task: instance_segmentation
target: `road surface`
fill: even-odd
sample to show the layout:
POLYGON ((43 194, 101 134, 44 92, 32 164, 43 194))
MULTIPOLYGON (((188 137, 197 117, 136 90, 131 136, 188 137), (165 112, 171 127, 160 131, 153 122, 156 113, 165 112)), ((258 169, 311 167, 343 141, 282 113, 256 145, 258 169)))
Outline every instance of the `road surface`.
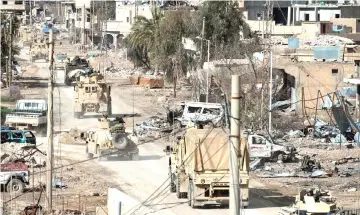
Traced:
MULTIPOLYGON (((102 161, 92 160, 76 164, 92 174, 96 178, 119 186, 123 192, 140 202, 142 202, 150 196, 157 197, 148 202, 148 206, 155 210, 160 214, 169 215, 173 214, 180 215, 204 214, 208 215, 223 214, 228 214, 229 208, 209 207, 193 209, 188 206, 185 199, 178 200, 174 194, 169 192, 168 183, 168 159, 163 150, 163 146, 155 142, 150 142, 139 146, 140 154, 140 161, 116 160, 102 161), (155 191, 156 195, 152 195, 155 191)), ((57 71, 56 86, 54 90, 54 106, 55 130, 67 130, 74 127, 81 129, 85 129, 97 127, 97 119, 93 118, 75 119, 73 116, 73 87, 63 85, 63 71, 57 71)), ((278 208, 273 207, 281 206, 281 199, 278 193, 275 199, 271 193, 267 191, 265 186, 255 181, 250 180, 250 185, 256 188, 250 190, 250 204, 249 209, 244 210, 245 214, 277 214, 278 208)), ((85 150, 85 146, 60 144, 62 157, 72 161, 77 162, 86 160, 85 150)), ((120 97, 115 95, 113 89, 113 113, 132 113, 133 107, 120 97)), ((46 76, 48 73, 46 63, 35 63, 40 69, 39 74, 46 76)), ((150 211, 140 207, 135 214, 146 214, 150 211)), ((55 141, 55 154, 59 152, 59 145, 55 141)), ((46 150, 46 143, 40 147, 46 150)), ((135 112, 141 112, 138 108, 135 112)), ((124 213, 129 215, 132 213, 124 213)))

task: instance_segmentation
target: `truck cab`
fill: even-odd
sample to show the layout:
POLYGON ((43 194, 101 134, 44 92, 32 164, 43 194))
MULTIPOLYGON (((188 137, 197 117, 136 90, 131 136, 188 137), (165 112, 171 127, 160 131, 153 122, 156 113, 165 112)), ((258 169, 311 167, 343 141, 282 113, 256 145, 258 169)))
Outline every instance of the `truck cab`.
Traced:
POLYGON ((248 141, 249 148, 250 154, 250 158, 265 158, 276 161, 280 160, 282 161, 286 161, 291 159, 295 156, 296 149, 292 147, 288 147, 284 146, 274 143, 271 139, 261 135, 254 134, 250 134, 247 139, 248 141))

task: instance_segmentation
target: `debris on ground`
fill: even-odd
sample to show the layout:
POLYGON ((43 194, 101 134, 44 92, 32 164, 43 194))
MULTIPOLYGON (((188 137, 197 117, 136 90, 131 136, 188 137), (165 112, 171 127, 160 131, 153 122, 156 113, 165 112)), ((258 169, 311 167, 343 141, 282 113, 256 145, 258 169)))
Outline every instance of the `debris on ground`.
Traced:
POLYGON ((62 132, 60 135, 60 143, 65 144, 84 144, 84 142, 81 138, 81 135, 82 131, 76 128, 71 128, 69 132, 62 132))
POLYGON ((46 154, 34 146, 29 146, 25 144, 13 143, 4 143, 6 144, 1 144, 0 149, 0 157, 1 163, 16 162, 22 162, 32 167, 41 167, 45 166, 46 162, 46 154))
POLYGON ((159 138, 167 133, 171 132, 173 129, 170 125, 165 119, 158 116, 154 116, 149 119, 144 121, 139 124, 136 125, 136 127, 135 131, 140 141, 143 141, 148 138, 159 138))

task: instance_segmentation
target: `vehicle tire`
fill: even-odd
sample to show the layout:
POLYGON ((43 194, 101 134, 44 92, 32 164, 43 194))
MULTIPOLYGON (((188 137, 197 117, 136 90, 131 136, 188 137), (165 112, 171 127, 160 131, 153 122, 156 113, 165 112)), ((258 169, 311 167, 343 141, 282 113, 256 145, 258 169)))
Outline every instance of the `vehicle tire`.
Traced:
POLYGON ((174 179, 175 181, 175 175, 176 174, 172 173, 171 166, 169 166, 169 170, 170 182, 170 191, 171 193, 175 193, 177 189, 176 190, 176 185, 174 179))
POLYGON ((88 159, 92 159, 93 158, 93 154, 91 153, 87 153, 87 157, 88 159))
POLYGON ((177 198, 182 199, 182 198, 186 198, 187 197, 186 193, 180 192, 180 178, 179 180, 177 175, 176 180, 177 178, 176 183, 176 194, 177 198))
POLYGON ((131 160, 134 161, 138 161, 139 159, 139 154, 137 153, 129 155, 131 156, 131 160))
POLYGON ((74 112, 74 118, 79 119, 80 117, 80 112, 74 112))
POLYGON ((192 180, 189 180, 188 187, 188 193, 187 197, 188 201, 188 205, 192 208, 196 207, 195 206, 194 191, 193 183, 192 180))
POLYGON ((278 153, 277 160, 278 161, 283 161, 284 160, 284 156, 281 152, 279 155, 278 153))
POLYGON ((21 180, 17 179, 11 179, 8 183, 6 188, 7 192, 16 193, 14 194, 19 194, 24 192, 25 185, 24 184, 21 180))
POLYGON ((113 143, 116 149, 117 149, 121 150, 126 148, 128 144, 128 140, 126 136, 127 135, 125 135, 121 133, 119 134, 120 133, 116 133, 112 135, 113 143))

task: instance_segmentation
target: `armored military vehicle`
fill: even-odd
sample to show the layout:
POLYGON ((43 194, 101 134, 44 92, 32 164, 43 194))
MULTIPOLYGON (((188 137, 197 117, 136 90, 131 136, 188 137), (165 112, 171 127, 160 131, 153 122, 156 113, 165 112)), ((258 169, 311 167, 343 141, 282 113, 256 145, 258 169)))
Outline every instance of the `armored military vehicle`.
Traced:
POLYGON ((74 87, 74 103, 75 101, 74 110, 74 117, 78 118, 82 117, 85 113, 105 113, 110 116, 112 114, 111 105, 111 87, 105 83, 103 75, 98 72, 90 72, 92 73, 83 74, 76 77, 76 84, 74 87))
POLYGON ((45 59, 47 63, 48 62, 49 50, 49 46, 48 42, 49 42, 47 38, 39 38, 34 40, 30 47, 30 61, 33 62, 38 59, 45 59))
POLYGON ((130 134, 125 132, 124 122, 122 118, 113 120, 114 121, 109 120, 105 114, 104 117, 99 120, 99 129, 93 129, 81 134, 81 138, 83 138, 86 142, 86 151, 88 158, 92 158, 95 154, 99 160, 107 160, 108 157, 113 156, 129 156, 133 160, 139 160, 139 151, 137 146, 129 137, 130 134))
MULTIPOLYGON (((200 205, 212 203, 225 203, 229 201, 230 177, 229 167, 228 135, 222 128, 204 128, 200 123, 197 128, 189 128, 184 135, 178 137, 178 141, 175 146, 168 145, 164 151, 170 156, 168 161, 169 167, 169 177, 170 175, 169 185, 170 191, 176 193, 177 198, 187 198, 189 206, 193 208, 200 205)), ((241 180, 240 188, 241 190, 241 205, 246 208, 249 204, 249 153, 245 137, 241 138, 240 151, 242 156, 239 160, 239 172, 241 180)))

